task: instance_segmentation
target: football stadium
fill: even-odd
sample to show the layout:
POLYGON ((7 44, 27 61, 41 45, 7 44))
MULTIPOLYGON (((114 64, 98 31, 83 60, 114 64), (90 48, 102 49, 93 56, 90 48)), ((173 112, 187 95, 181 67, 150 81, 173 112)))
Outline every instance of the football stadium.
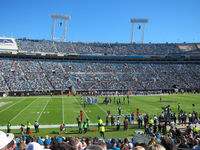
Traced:
MULTIPOLYGON (((200 95, 200 44, 199 40, 195 40, 187 42, 159 42, 152 42, 144 38, 150 29, 147 27, 151 22, 151 17, 147 18, 143 17, 133 17, 129 19, 131 37, 130 41, 120 42, 94 42, 78 41, 80 36, 76 33, 76 40, 70 40, 70 35, 68 35, 70 25, 76 18, 67 14, 51 13, 50 18, 51 35, 49 39, 43 37, 35 38, 28 36, 22 37, 13 35, 5 36, 7 31, 0 33, 0 150, 14 149, 15 150, 38 150, 43 149, 50 150, 91 150, 89 149, 102 150, 161 150, 192 149, 200 149, 200 134, 199 130, 200 126, 200 105, 199 101, 200 95), (142 38, 136 40, 137 35, 142 38)), ((28 30, 24 28, 20 32, 28 30)), ((77 29, 82 28, 75 25, 77 29)), ((37 31, 36 34, 41 35, 37 31)))

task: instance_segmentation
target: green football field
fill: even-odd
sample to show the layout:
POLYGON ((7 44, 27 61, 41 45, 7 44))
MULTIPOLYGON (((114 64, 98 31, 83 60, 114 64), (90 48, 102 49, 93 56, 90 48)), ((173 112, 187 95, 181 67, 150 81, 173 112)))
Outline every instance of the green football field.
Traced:
POLYGON ((148 113, 151 115, 159 115, 162 111, 161 107, 166 107, 164 106, 171 105, 172 111, 177 113, 178 109, 178 103, 180 103, 182 110, 188 112, 192 112, 193 108, 192 104, 195 104, 195 111, 199 112, 200 104, 200 94, 178 94, 176 95, 170 95, 138 96, 130 96, 130 104, 127 104, 127 97, 124 105, 123 100, 123 96, 120 96, 121 101, 121 105, 117 105, 114 101, 112 96, 112 103, 107 105, 103 104, 102 103, 105 97, 98 97, 98 103, 84 107, 81 103, 81 98, 78 96, 74 97, 74 96, 52 96, 18 97, 9 97, 0 99, 0 126, 5 126, 9 120, 12 122, 12 126, 15 125, 26 124, 27 121, 29 121, 33 124, 37 119, 40 125, 53 125, 60 124, 63 122, 66 124, 75 124, 77 123, 76 119, 80 113, 80 110, 83 110, 83 121, 87 118, 91 119, 91 123, 97 123, 98 115, 102 117, 104 123, 108 110, 113 114, 118 114, 118 107, 121 106, 122 110, 122 114, 128 115, 132 113, 132 112, 136 113, 136 108, 140 108, 140 113, 148 113), (160 102, 160 97, 162 97, 162 102, 160 102))

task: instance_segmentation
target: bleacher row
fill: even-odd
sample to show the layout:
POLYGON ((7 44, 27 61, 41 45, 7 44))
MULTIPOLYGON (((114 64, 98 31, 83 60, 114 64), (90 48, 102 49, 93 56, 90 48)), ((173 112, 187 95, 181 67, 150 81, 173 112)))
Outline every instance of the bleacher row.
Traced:
POLYGON ((179 47, 179 44, 167 44, 169 43, 161 44, 131 44, 109 43, 92 43, 70 42, 56 42, 44 40, 36 40, 20 39, 16 39, 19 49, 19 51, 24 51, 28 53, 40 52, 49 53, 61 53, 67 55, 73 54, 82 55, 99 55, 120 56, 142 56, 151 55, 168 56, 178 54, 182 54, 186 52, 191 51, 198 50, 194 53, 196 54, 196 53, 200 54, 199 45, 197 44, 187 44, 186 49, 182 51, 179 47))
POLYGON ((93 89, 104 90, 120 90, 127 89, 135 91, 140 90, 149 90, 172 89, 175 84, 178 88, 189 89, 196 89, 200 88, 200 64, 192 64, 188 63, 184 64, 173 63, 175 64, 163 63, 143 62, 137 63, 103 62, 89 62, 83 61, 79 62, 51 60, 30 60, 10 58, 0 58, 0 92, 9 91, 34 91, 57 90, 67 90, 69 86, 73 86, 77 90, 89 90, 93 89))

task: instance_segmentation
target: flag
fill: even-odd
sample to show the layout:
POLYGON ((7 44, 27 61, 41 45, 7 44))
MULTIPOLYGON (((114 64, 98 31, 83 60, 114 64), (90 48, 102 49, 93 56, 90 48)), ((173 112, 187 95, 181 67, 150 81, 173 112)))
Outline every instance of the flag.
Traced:
POLYGON ((62 26, 62 22, 60 22, 59 24, 60 28, 62 26))

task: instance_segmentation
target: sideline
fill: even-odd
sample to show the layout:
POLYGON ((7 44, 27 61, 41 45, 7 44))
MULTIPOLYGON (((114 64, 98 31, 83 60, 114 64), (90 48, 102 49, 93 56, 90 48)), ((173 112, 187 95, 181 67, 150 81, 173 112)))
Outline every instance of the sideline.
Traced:
MULTIPOLYGON (((41 129, 56 128, 60 128, 60 124, 56 124, 54 125, 40 125, 39 128, 41 129)), ((78 124, 65 124, 65 127, 78 127, 78 124)), ((19 131, 21 126, 11 126, 11 129, 19 129, 19 131)), ((186 127, 181 125, 177 125, 179 124, 175 125, 176 126, 179 128, 184 129, 186 129, 186 127)), ((0 130, 6 130, 7 128, 7 126, 0 126, 0 130)), ((98 124, 96 123, 91 123, 90 126, 98 126, 98 124)), ((199 128, 200 128, 200 124, 193 124, 194 127, 195 125, 199 128)), ((137 125, 137 122, 135 121, 130 125, 137 125)), ((31 125, 31 129, 34 129, 34 125, 31 125)), ((121 122, 121 126, 123 126, 123 122, 121 122)), ((105 123, 102 124, 105 125, 105 123)), ((110 127, 110 122, 109 125, 110 127)))
MULTIPOLYGON (((60 124, 55 124, 57 125, 39 125, 40 130, 42 127, 43 129, 50 128, 60 128, 60 124)), ((78 125, 76 124, 66 124, 65 127, 78 127, 78 125)), ((20 129, 21 126, 11 126, 11 129, 20 129)), ((0 126, 0 130, 4 130, 7 129, 7 126, 0 126)), ((98 124, 96 123, 91 123, 90 126, 98 126, 98 124)), ((31 129, 34 129, 34 125, 33 126, 32 124, 31 129)))
MULTIPOLYGON (((40 130, 42 127, 42 129, 51 128, 60 128, 60 124, 55 124, 57 125, 39 125, 40 130)), ((78 124, 65 124, 65 127, 78 127, 78 124)), ((21 126, 11 126, 11 129, 20 129, 21 126)), ((7 126, 0 126, 0 130, 4 130, 7 129, 7 126)), ((96 123, 91 123, 90 126, 98 126, 98 124, 96 123)), ((135 125, 137 122, 134 121, 131 125, 135 125)), ((31 129, 34 129, 34 125, 31 125, 31 129)), ((122 121, 121 123, 121 127, 123 125, 122 121)), ((102 124, 105 125, 105 123, 102 124)), ((110 124, 109 125, 110 127, 110 124)))

